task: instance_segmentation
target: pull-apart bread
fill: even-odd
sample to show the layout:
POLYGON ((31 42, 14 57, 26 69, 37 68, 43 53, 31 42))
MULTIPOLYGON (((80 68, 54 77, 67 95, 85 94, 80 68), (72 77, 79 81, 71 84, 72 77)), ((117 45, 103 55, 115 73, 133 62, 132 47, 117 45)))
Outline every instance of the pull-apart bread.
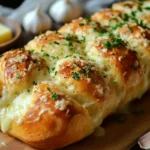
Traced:
POLYGON ((49 31, 36 37, 31 41, 22 49, 16 49, 5 53, 1 55, 0 60, 0 127, 1 131, 17 138, 39 149, 57 149, 63 147, 80 140, 89 135, 96 129, 109 114, 113 113, 117 110, 122 108, 131 101, 142 96, 150 87, 150 14, 150 1, 125 1, 113 5, 112 9, 108 9, 97 12, 89 18, 81 18, 74 20, 70 23, 65 25, 57 32, 53 31, 49 31))

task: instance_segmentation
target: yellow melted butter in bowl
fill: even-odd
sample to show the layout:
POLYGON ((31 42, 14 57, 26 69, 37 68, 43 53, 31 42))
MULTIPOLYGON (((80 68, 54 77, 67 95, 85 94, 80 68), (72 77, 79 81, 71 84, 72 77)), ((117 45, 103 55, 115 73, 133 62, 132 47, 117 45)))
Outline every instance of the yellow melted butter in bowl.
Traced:
POLYGON ((0 23, 0 44, 6 43, 7 42, 13 38, 12 30, 6 26, 0 23))

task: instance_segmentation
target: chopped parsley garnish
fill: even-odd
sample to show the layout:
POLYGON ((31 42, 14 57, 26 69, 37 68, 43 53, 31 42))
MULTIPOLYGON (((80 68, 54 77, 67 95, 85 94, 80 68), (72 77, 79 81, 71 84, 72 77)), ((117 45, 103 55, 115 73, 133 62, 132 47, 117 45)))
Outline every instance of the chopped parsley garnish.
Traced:
POLYGON ((123 43, 124 42, 120 39, 114 39, 112 43, 112 46, 115 47, 116 47, 123 43))
POLYGON ((48 53, 44 53, 43 56, 45 57, 49 57, 49 54, 48 53))
POLYGON ((136 12, 134 11, 131 12, 132 17, 135 17, 136 16, 136 12))
POLYGON ((67 58, 72 56, 73 54, 73 53, 69 55, 67 55, 63 58, 67 58))
POLYGON ((70 40, 74 37, 73 36, 69 34, 65 37, 66 40, 70 40))
POLYGON ((49 56, 53 59, 59 59, 59 57, 57 56, 49 56))
POLYGON ((130 33, 134 32, 133 31, 132 28, 128 27, 130 33))
POLYGON ((40 71, 42 69, 39 68, 36 70, 40 71))
POLYGON ((83 69, 79 70, 79 73, 81 73, 85 74, 87 78, 89 77, 89 73, 91 70, 91 66, 87 66, 83 69))
POLYGON ((48 86, 47 89, 50 93, 51 91, 51 90, 48 86))
POLYGON ((113 31, 114 30, 118 28, 123 26, 125 24, 123 23, 119 23, 112 27, 113 31))
POLYGON ((128 21, 130 17, 128 14, 125 14, 123 18, 124 21, 128 21))
POLYGON ((53 93, 52 96, 51 96, 53 100, 58 100, 58 95, 55 93, 53 93))
POLYGON ((59 45, 59 42, 55 41, 54 40, 54 44, 59 45))
POLYGON ((37 82, 33 81, 32 85, 33 83, 33 85, 37 85, 37 82))
POLYGON ((117 47, 123 43, 124 42, 120 39, 113 38, 112 41, 105 41, 103 42, 104 46, 108 49, 115 47, 117 47))
POLYGON ((85 18, 86 22, 88 22, 92 19, 90 17, 86 17, 88 18, 85 18))
POLYGON ((84 26, 86 24, 82 23, 79 23, 79 26, 84 26))
POLYGON ((107 33, 107 31, 103 29, 101 29, 98 31, 100 36, 106 33, 107 33))
POLYGON ((145 28, 146 25, 144 24, 144 20, 140 20, 139 22, 138 20, 138 25, 145 28))
POLYGON ((27 51, 31 54, 33 54, 35 50, 29 50, 27 51))
POLYGON ((93 29, 94 32, 97 32, 97 28, 95 26, 93 29))
POLYGON ((55 69, 55 67, 52 67, 52 71, 56 70, 55 69))
POLYGON ((20 79, 18 78, 20 78, 20 74, 16 74, 16 78, 20 79))
POLYGON ((108 49, 112 48, 112 46, 111 42, 107 41, 104 41, 103 43, 106 48, 108 49))
POLYGON ((69 41, 67 45, 69 46, 73 46, 72 42, 69 41))
POLYGON ((136 12, 134 11, 131 12, 131 17, 137 25, 142 26, 140 27, 145 27, 147 25, 144 24, 144 20, 138 20, 136 17, 136 12))
POLYGON ((76 79, 74 80, 79 80, 81 78, 79 73, 75 72, 74 71, 72 78, 76 79))
POLYGON ((50 67, 47 66, 48 73, 50 73, 50 67))
POLYGON ((146 7, 143 9, 150 10, 150 7, 146 7))
POLYGON ((55 76, 57 73, 57 71, 55 71, 55 76))

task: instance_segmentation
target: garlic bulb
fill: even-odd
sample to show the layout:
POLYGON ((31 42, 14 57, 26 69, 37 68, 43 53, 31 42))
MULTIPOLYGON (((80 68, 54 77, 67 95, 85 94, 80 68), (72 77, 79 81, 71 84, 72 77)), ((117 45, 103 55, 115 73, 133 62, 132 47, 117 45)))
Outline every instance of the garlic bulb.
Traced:
POLYGON ((147 133, 141 137, 140 138, 138 141, 139 146, 143 149, 150 149, 150 132, 147 133))
POLYGON ((73 19, 77 18, 81 16, 83 12, 83 8, 79 2, 74 0, 70 1, 72 0, 60 0, 58 1, 57 1, 53 4, 52 5, 49 9, 49 13, 54 20, 59 23, 64 23, 69 22, 73 19))
POLYGON ((34 34, 40 34, 38 33, 43 32, 51 28, 52 24, 52 22, 48 15, 41 11, 39 6, 34 10, 32 11, 27 13, 23 19, 23 25, 24 29, 28 32, 30 32, 34 34))

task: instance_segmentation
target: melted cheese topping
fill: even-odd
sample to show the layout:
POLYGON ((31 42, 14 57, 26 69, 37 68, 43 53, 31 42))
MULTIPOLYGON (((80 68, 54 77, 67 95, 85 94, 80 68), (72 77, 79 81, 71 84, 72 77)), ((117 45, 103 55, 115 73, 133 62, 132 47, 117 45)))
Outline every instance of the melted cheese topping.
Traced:
POLYGON ((10 128, 11 126, 11 122, 15 120, 19 123, 22 122, 23 117, 29 108, 31 104, 31 93, 27 92, 23 92, 14 99, 13 102, 6 104, 5 103, 5 107, 1 108, 0 111, 0 117, 1 129, 3 132, 7 132, 10 128))

